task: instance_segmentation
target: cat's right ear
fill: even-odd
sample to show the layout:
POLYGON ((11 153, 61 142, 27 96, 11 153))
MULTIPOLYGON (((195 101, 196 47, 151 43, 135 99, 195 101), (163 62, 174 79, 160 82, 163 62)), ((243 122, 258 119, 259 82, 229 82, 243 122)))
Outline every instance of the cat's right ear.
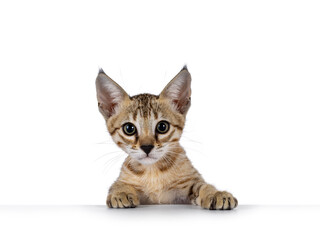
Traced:
POLYGON ((129 95, 114 81, 108 76, 106 75, 102 69, 100 69, 98 75, 96 79, 96 87, 98 104, 99 110, 106 119, 111 117, 116 111, 117 108, 124 100, 129 98, 129 95))

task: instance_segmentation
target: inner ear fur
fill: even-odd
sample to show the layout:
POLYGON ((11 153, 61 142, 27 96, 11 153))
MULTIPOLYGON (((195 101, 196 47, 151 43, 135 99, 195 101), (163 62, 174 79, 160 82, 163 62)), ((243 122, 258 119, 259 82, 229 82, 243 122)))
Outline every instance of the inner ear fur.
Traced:
POLYGON ((102 69, 100 69, 99 73, 96 79, 96 87, 98 104, 99 110, 106 119, 111 117, 116 111, 117 107, 125 100, 129 98, 129 95, 114 81, 107 75, 106 75, 102 69))
POLYGON ((161 98, 165 98, 170 100, 175 107, 178 112, 185 115, 187 112, 191 104, 191 76, 186 66, 167 84, 167 85, 163 90, 160 95, 161 98))

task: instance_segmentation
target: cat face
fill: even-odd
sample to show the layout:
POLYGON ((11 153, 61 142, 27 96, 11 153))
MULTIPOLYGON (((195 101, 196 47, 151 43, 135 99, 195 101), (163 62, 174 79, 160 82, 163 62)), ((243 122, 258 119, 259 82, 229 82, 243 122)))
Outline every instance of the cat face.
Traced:
POLYGON ((185 117, 190 105, 191 88, 190 87, 192 77, 185 66, 168 85, 164 89, 160 95, 145 94, 141 94, 131 97, 117 84, 100 69, 96 82, 98 103, 99 109, 106 121, 108 130, 112 137, 115 143, 129 155, 133 161, 137 161, 142 164, 147 165, 152 164, 175 152, 185 123, 185 117))

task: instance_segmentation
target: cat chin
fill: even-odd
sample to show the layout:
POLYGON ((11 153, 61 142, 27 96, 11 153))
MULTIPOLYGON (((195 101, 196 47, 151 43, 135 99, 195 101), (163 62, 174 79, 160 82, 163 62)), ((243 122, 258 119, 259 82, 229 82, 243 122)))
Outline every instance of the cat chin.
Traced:
POLYGON ((149 157, 144 157, 146 158, 142 158, 138 160, 138 162, 144 165, 149 165, 153 164, 158 161, 158 159, 149 157))

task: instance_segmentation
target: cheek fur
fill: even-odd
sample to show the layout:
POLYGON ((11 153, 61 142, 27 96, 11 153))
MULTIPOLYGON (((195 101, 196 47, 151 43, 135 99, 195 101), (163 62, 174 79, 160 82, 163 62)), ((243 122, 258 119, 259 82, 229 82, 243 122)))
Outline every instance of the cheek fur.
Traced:
POLYGON ((127 137, 123 135, 119 132, 115 133, 117 134, 112 135, 112 138, 113 140, 117 145, 118 146, 126 152, 128 152, 129 149, 135 149, 137 148, 136 143, 136 138, 135 136, 127 137))
POLYGON ((174 127, 173 129, 166 134, 158 134, 158 141, 159 145, 163 145, 167 143, 174 142, 180 141, 179 140, 181 136, 182 131, 179 129, 174 127))

